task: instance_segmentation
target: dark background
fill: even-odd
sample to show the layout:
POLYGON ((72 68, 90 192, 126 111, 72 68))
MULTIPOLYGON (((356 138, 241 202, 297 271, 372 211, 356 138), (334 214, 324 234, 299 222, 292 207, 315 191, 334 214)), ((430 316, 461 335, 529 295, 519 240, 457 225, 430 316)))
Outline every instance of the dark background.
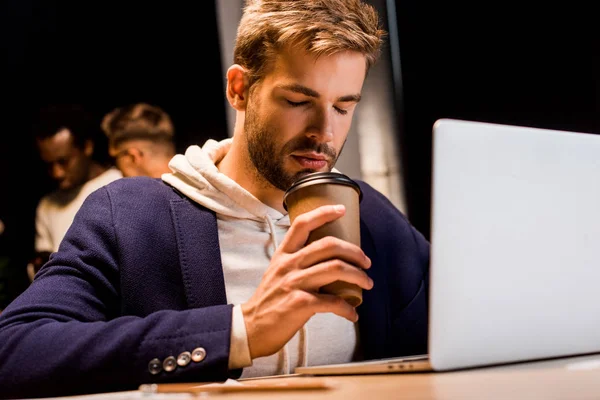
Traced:
POLYGON ((2 57, 2 86, 0 97, 3 124, 0 139, 0 217, 6 225, 5 233, 0 236, 0 254, 9 254, 11 261, 9 284, 4 287, 11 297, 26 285, 25 267, 27 258, 33 250, 35 207, 40 196, 53 187, 39 161, 30 133, 30 114, 46 103, 75 102, 84 104, 100 118, 115 107, 134 102, 143 101, 158 105, 170 114, 175 125, 178 151, 183 151, 189 144, 201 144, 208 138, 222 138, 227 136, 218 32, 215 6, 211 1, 194 2, 102 1, 95 2, 28 0, 6 0, 0 3, 0 42, 2 57))
POLYGON ((399 133, 407 199, 407 211, 412 223, 429 238, 431 159, 431 131, 434 121, 440 118, 453 118, 583 132, 600 133, 600 104, 597 97, 600 88, 599 29, 592 19, 595 14, 591 5, 582 5, 577 2, 497 1, 487 2, 396 0, 402 76, 403 113, 398 114, 401 129, 399 133))
MULTIPOLYGON (((24 265, 33 248, 33 216, 37 201, 51 186, 38 160, 29 131, 31 114, 44 104, 60 102, 78 102, 86 104, 99 118, 114 107, 142 100, 161 106, 172 116, 176 129, 178 151, 182 152, 189 144, 201 144, 208 138, 220 139, 227 136, 225 103, 215 4, 210 1, 194 2, 92 2, 21 0, 4 0, 0 5, 0 38, 2 86, 0 96, 3 123, 0 138, 0 218, 6 223, 6 231, 0 237, 0 255, 10 256, 12 266, 0 274, 12 275, 0 301, 0 306, 27 286, 24 265)), ((402 82, 389 82, 397 88, 399 132, 409 219, 429 238, 429 207, 431 163, 431 128, 436 119, 445 117, 600 133, 598 94, 600 72, 597 35, 592 10, 564 3, 536 5, 530 2, 488 2, 478 3, 410 1, 396 0, 402 82)))

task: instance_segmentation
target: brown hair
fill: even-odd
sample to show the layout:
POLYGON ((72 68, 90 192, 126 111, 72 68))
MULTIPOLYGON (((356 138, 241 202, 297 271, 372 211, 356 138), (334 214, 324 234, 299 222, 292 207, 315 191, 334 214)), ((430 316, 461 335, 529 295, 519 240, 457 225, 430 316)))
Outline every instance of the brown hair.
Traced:
POLYGON ((365 55, 368 69, 376 62, 379 57, 385 32, 380 26, 378 14, 374 8, 360 0, 246 0, 243 14, 238 28, 233 57, 233 62, 247 69, 250 85, 263 78, 268 71, 278 51, 289 46, 299 46, 315 56, 328 55, 343 51, 356 51, 365 55))
POLYGON ((172 142, 174 134, 174 127, 170 116, 163 110, 159 107, 144 103, 137 103, 115 109, 106 115, 103 120, 101 125, 102 129, 108 138, 111 146, 116 146, 122 142, 134 139, 140 139, 149 140, 155 142, 172 142))

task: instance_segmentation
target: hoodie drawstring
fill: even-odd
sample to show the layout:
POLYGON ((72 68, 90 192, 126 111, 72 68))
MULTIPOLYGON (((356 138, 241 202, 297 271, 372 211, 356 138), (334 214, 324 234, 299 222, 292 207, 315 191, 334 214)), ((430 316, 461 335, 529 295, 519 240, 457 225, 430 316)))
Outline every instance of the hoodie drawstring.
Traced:
MULTIPOLYGON (((300 331, 300 344, 301 348, 300 353, 300 366, 308 366, 308 331, 305 323, 302 327, 300 331)), ((288 344, 286 343, 280 351, 282 352, 283 364, 283 374, 291 374, 290 358, 288 344)), ((264 220, 266 221, 270 231, 270 235, 272 239, 273 247, 273 251, 277 251, 278 243, 275 231, 275 227, 273 221, 268 215, 264 215, 264 220)))
MULTIPOLYGON (((299 356, 299 364, 305 368, 308 364, 308 331, 305 323, 302 327, 300 331, 300 335, 299 339, 301 348, 299 356)), ((282 354, 283 362, 282 374, 290 374, 293 372, 291 368, 288 343, 287 342, 281 350, 282 354)))
POLYGON ((282 374, 285 375, 290 373, 290 359, 289 355, 288 344, 286 343, 282 349, 281 349, 283 361, 282 374))
POLYGON ((271 239, 272 239, 273 247, 273 252, 275 252, 278 246, 278 243, 275 231, 275 227, 273 222, 271 218, 267 215, 263 217, 269 227, 271 239))
POLYGON ((300 365, 304 367, 308 366, 308 330, 306 326, 306 324, 305 323, 300 331, 301 350, 300 359, 300 365))
MULTIPOLYGON (((282 370, 283 368, 282 374, 289 374, 290 366, 288 344, 286 343, 280 351, 282 356, 282 370)), ((264 215, 263 219, 265 220, 269 228, 270 234, 272 240, 273 248, 273 252, 275 252, 278 246, 278 242, 276 236, 274 223, 268 215, 264 215)))

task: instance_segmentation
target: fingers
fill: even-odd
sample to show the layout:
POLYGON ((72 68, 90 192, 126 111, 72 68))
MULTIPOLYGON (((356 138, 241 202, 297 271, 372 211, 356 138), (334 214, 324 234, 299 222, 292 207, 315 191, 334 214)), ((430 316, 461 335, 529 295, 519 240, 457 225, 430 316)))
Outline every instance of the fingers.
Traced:
POLYGON ((289 253, 296 253, 299 261, 297 264, 304 268, 308 267, 321 261, 333 258, 339 258, 360 268, 367 269, 371 266, 371 260, 366 256, 360 247, 346 241, 332 237, 328 237, 317 240, 306 246, 305 245, 311 232, 325 224, 343 216, 346 208, 342 205, 330 205, 328 206, 322 206, 298 216, 294 221, 279 248, 282 252, 289 253))
POLYGON ((314 301, 313 309, 317 313, 333 313, 352 322, 356 322, 358 319, 358 314, 355 308, 353 307, 339 296, 329 294, 313 293, 313 303, 314 301))
POLYGON ((308 239, 311 231, 344 215, 346 208, 342 205, 329 205, 319 207, 296 217, 281 245, 282 250, 289 253, 295 252, 302 248, 308 239))
POLYGON ((291 288, 298 288, 308 291, 317 291, 321 287, 336 281, 342 281, 355 284, 366 290, 370 290, 373 286, 373 281, 364 271, 339 259, 333 259, 312 266, 303 270, 288 274, 287 277, 288 282, 286 283, 291 288))
POLYGON ((358 321, 358 315, 354 307, 340 297, 334 295, 300 290, 295 290, 284 298, 268 299, 259 301, 252 299, 241 306, 248 339, 248 344, 252 359, 273 354, 284 346, 302 326, 314 315, 318 313, 333 313, 352 322, 358 321))
POLYGON ((361 248, 352 243, 333 237, 326 237, 313 242, 298 251, 295 255, 299 260, 298 264, 302 268, 306 268, 323 261, 334 259, 340 259, 357 267, 364 269, 370 268, 371 264, 371 260, 366 256, 361 248))

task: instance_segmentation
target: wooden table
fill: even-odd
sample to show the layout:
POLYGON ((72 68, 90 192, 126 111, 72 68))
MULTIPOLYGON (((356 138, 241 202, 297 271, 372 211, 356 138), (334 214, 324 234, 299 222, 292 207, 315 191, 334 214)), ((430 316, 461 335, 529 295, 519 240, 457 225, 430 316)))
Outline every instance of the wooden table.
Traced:
MULTIPOLYGON (((497 399, 558 400, 600 399, 600 355, 594 355, 511 365, 450 372, 321 377, 332 384, 334 388, 313 390, 290 390, 195 394, 183 393, 159 393, 151 394, 137 391, 70 397, 69 399, 91 400, 98 398, 114 400, 122 399, 164 400, 175 399, 202 399, 206 398, 227 399, 261 399, 304 400, 308 398, 318 400, 368 400, 391 399, 431 400, 478 399, 493 400, 497 399)), ((299 378, 282 378, 267 379, 274 381, 299 378)), ((265 382, 268 380, 253 380, 253 382, 265 382)), ((315 379, 310 376, 301 379, 315 379)))

